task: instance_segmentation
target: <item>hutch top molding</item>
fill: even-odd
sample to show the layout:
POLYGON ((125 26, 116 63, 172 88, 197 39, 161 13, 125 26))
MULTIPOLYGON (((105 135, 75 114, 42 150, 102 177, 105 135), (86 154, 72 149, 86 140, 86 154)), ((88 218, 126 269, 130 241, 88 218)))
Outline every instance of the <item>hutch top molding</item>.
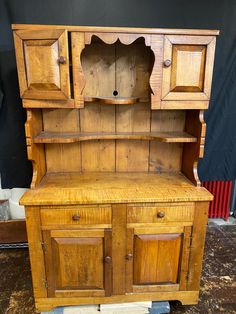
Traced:
POLYGON ((92 26, 83 26, 61 25, 53 25, 21 24, 12 24, 12 30, 29 30, 52 29, 66 29, 67 31, 94 32, 102 32, 115 33, 119 32, 124 33, 134 33, 161 34, 165 34, 188 35, 204 35, 208 36, 209 35, 214 36, 219 35, 219 30, 194 29, 179 29, 157 28, 150 28, 118 27, 114 27, 92 26))

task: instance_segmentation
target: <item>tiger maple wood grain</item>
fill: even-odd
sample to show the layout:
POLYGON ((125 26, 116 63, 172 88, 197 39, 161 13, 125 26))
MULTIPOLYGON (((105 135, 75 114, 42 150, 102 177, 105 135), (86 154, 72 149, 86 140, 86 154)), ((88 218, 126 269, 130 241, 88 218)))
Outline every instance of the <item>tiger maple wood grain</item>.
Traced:
POLYGON ((162 174, 132 173, 85 173, 83 174, 50 174, 46 175, 37 188, 27 191, 21 199, 21 204, 28 205, 36 205, 85 204, 121 203, 144 202, 170 202, 191 201, 212 200, 212 195, 203 187, 195 188, 182 174, 162 174))
POLYGON ((201 186, 197 173, 197 160, 203 157, 206 127, 202 109, 207 109, 210 98, 216 36, 220 32, 213 30, 150 29, 141 28, 29 25, 13 24, 20 90, 23 106, 27 108, 26 137, 28 157, 33 163, 34 172, 31 188, 21 199, 21 204, 26 205, 26 217, 35 300, 37 311, 47 311, 57 306, 143 301, 178 300, 185 304, 197 304, 208 206, 213 196, 201 186))

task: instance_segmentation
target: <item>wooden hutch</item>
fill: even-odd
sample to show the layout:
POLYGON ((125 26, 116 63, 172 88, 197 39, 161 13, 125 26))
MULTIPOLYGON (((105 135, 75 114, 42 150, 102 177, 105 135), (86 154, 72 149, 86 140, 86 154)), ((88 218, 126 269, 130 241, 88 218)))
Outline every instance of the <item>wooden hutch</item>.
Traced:
POLYGON ((13 25, 18 75, 23 107, 27 109, 26 136, 28 158, 33 162, 33 176, 31 188, 21 199, 21 204, 26 205, 26 218, 36 309, 41 312, 57 306, 69 305, 111 303, 152 300, 179 300, 184 304, 198 303, 199 285, 209 202, 213 196, 200 185, 197 173, 197 160, 203 157, 206 126, 203 117, 203 111, 208 108, 210 96, 217 30, 155 29, 135 28, 26 25, 13 25))

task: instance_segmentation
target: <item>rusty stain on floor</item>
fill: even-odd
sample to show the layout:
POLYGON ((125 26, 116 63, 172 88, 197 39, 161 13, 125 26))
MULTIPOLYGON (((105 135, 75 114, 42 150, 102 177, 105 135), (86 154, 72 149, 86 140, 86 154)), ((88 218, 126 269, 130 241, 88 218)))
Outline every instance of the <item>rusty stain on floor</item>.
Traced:
MULTIPOLYGON (((182 306, 180 302, 171 302, 171 313, 179 314, 183 313, 188 314, 218 314, 222 313, 227 314, 236 314, 236 225, 221 226, 213 225, 208 227, 201 284, 200 300, 198 305, 194 305, 182 306)), ((0 314, 35 314, 32 287, 28 250, 26 249, 2 249, 0 252, 0 314)))

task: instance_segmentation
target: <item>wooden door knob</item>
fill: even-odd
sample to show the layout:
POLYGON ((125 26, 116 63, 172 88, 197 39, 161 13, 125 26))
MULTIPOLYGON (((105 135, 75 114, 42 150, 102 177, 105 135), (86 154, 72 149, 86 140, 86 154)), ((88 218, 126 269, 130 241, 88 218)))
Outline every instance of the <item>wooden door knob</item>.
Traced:
POLYGON ((73 220, 76 221, 80 220, 80 215, 78 214, 74 214, 72 217, 73 220))
POLYGON ((111 263, 112 259, 110 256, 106 256, 104 259, 105 263, 111 263))
POLYGON ((166 67, 170 67, 171 63, 172 64, 171 60, 168 59, 164 61, 164 66, 166 67))
POLYGON ((128 253, 125 258, 127 259, 125 260, 131 260, 133 258, 133 254, 132 253, 128 253))
POLYGON ((163 211, 159 211, 157 214, 158 219, 159 218, 161 218, 165 217, 165 212, 163 211))
POLYGON ((64 56, 60 56, 58 59, 58 63, 61 64, 65 64, 66 62, 66 58, 64 56))

